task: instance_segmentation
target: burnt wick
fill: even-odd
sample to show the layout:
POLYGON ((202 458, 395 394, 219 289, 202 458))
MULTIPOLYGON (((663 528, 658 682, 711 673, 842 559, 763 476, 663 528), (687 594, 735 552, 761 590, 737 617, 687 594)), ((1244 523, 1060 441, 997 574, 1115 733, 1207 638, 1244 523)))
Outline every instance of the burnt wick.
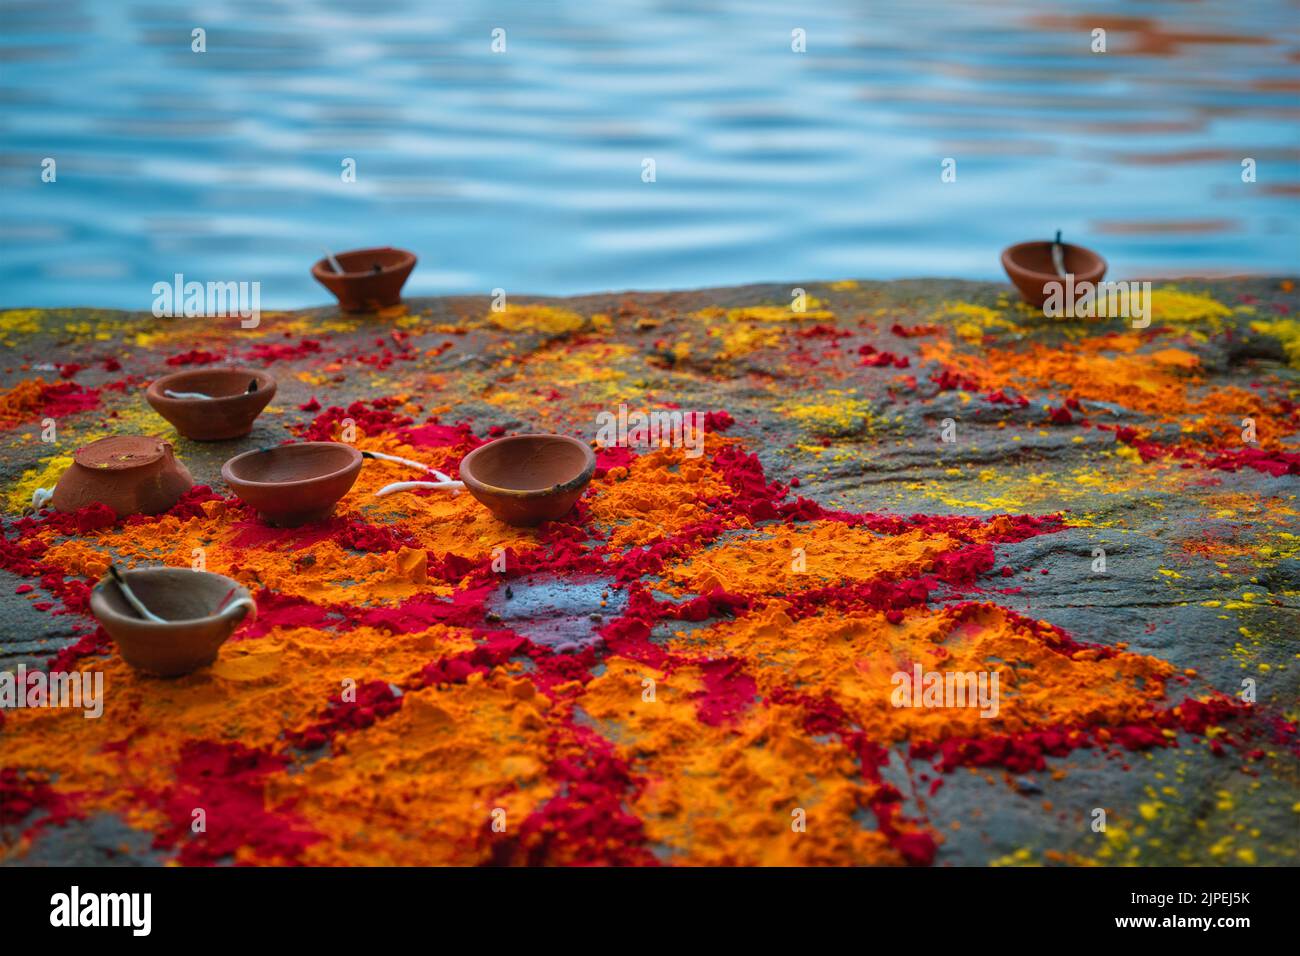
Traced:
POLYGON ((1051 247, 1051 255, 1054 268, 1058 276, 1063 278, 1067 277, 1064 260, 1064 247, 1061 240, 1062 232, 1058 229, 1054 240, 1051 247))

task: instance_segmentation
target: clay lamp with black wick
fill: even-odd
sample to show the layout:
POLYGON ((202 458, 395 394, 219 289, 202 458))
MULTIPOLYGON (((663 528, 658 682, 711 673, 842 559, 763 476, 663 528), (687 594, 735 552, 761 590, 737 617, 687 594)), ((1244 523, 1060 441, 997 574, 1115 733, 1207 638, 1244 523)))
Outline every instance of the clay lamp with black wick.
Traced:
POLYGON ((146 391, 146 398, 150 405, 186 438, 202 441, 229 440, 249 435, 256 419, 275 395, 277 386, 273 377, 265 371, 238 367, 226 367, 182 371, 167 375, 153 382, 146 391))
POLYGON ((136 669, 164 677, 181 676, 214 662, 220 647, 239 624, 256 619, 256 605, 248 590, 237 582, 222 575, 183 568, 163 567, 122 571, 111 565, 108 573, 92 589, 89 602, 91 612, 117 645, 123 659, 136 669))
POLYGON ((1064 290, 1067 286, 1067 279, 1072 287, 1077 288, 1083 283, 1095 284, 1101 281, 1107 269, 1107 263, 1098 253, 1081 246, 1063 243, 1058 229, 1055 240, 1025 242, 1007 247, 1000 255, 1003 267, 1026 303, 1041 309, 1051 294, 1050 285, 1057 282, 1064 290))
POLYGON ((313 277, 335 295, 342 310, 348 312, 373 312, 399 304, 401 300, 401 290, 417 262, 416 256, 408 251, 390 247, 377 247, 332 254, 327 251, 325 257, 314 263, 311 270, 313 277))
POLYGON ((502 521, 515 526, 527 527, 562 518, 570 512, 594 474, 597 460, 591 446, 577 439, 559 434, 527 434, 501 438, 478 447, 464 457, 459 466, 460 477, 472 495, 502 521))

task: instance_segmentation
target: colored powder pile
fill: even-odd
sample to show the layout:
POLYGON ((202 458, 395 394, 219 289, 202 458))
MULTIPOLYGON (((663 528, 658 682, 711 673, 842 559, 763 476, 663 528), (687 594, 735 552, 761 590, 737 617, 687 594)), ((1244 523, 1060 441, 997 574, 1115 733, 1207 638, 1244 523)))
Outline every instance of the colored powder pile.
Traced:
POLYGON ((39 423, 44 419, 51 418, 56 420, 92 409, 99 405, 100 397, 98 391, 83 388, 72 382, 48 383, 38 378, 22 381, 10 389, 0 394, 0 429, 8 429, 24 424, 39 423))
POLYGON ((1275 337, 1281 342, 1290 365, 1295 368, 1300 368, 1300 320, 1290 318, 1286 319, 1266 320, 1252 322, 1250 326, 1252 330, 1261 334, 1275 337))
POLYGON ((32 335, 40 331, 42 326, 43 314, 40 310, 30 309, 0 310, 0 342, 9 347, 17 346, 22 336, 32 335))
POLYGON ((808 297, 802 302, 802 309, 796 311, 793 304, 780 306, 762 305, 729 309, 713 307, 696 311, 691 317, 707 323, 708 335, 720 344, 718 358, 727 361, 738 359, 763 349, 773 348, 782 341, 783 325, 807 322, 835 321, 835 314, 824 309, 816 298, 808 297))
MULTIPOLYGON (((1118 406, 1150 416, 1154 423, 1176 427, 1178 448, 1240 446, 1241 419, 1254 421, 1257 440, 1263 449, 1282 449, 1282 440, 1294 431, 1298 420, 1294 405, 1272 403, 1266 395, 1233 386, 1205 386, 1196 355, 1181 348, 1142 350, 1140 337, 1120 334, 1095 337, 1050 346, 1037 344, 1015 349, 987 348, 977 355, 961 352, 949 341, 927 342, 920 349, 926 359, 940 364, 952 386, 995 394, 1005 391, 1037 391, 1073 402, 1093 402, 1089 409, 1102 424, 1111 414, 1107 406, 1118 406)), ((1070 424, 1075 416, 1066 409, 1057 413, 1061 423, 1070 424)))
POLYGON ((486 320, 498 328, 513 332, 538 332, 550 335, 561 335, 577 331, 587 324, 582 316, 568 309, 536 304, 520 304, 508 303, 502 310, 489 312, 486 320))
POLYGON ((803 425, 816 436, 827 436, 834 437, 856 435, 868 430, 877 422, 879 415, 871 402, 858 396, 855 390, 830 388, 810 397, 790 400, 778 406, 778 411, 803 425))

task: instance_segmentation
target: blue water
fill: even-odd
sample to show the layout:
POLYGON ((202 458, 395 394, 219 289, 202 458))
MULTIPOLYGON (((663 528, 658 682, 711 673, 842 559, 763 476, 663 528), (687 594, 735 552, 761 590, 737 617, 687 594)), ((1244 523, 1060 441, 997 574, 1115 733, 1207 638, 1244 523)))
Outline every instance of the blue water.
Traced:
POLYGON ((407 293, 552 293, 719 285, 757 281, 936 275, 1000 279, 999 249, 1059 229, 1110 258, 1113 276, 1300 271, 1300 20, 1295 2, 984 2, 980 0, 790 0, 395 2, 3 0, 0 151, 0 306, 95 305, 148 310, 152 284, 182 272, 188 280, 260 280, 263 307, 298 307, 330 300, 307 272, 323 246, 402 245, 421 257, 407 293), (1106 54, 1090 52, 1092 26, 1108 27, 1106 54), (207 29, 207 53, 191 53, 192 28, 207 29), (1241 158, 1257 160, 1258 182, 1241 182, 1241 158), (41 182, 42 158, 57 160, 57 181, 41 182), (806 30, 807 53, 791 52, 792 29, 806 30), (956 159, 957 181, 941 183, 941 161, 956 159), (491 52, 491 31, 506 29, 506 53, 491 52), (341 181, 343 158, 356 160, 356 182, 341 181), (656 182, 642 182, 643 159, 654 159, 656 182))

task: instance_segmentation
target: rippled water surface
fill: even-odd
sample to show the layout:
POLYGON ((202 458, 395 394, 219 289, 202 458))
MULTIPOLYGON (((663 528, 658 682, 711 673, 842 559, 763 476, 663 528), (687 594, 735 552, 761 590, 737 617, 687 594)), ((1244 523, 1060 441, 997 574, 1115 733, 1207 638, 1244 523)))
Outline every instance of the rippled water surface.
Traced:
POLYGON ((261 280, 263 307, 297 307, 329 299, 307 272, 320 251, 386 243, 413 249, 422 260, 406 289, 413 294, 507 291, 541 293, 718 285, 755 281, 932 275, 998 278, 1001 246, 1061 229, 1109 257, 1114 276, 1235 272, 1296 273, 1300 242, 1300 13, 1295 2, 972 2, 968 0, 753 2, 742 0, 551 2, 173 2, 6 0, 0 3, 3 119, 0 128, 0 304, 150 307, 152 284, 180 272, 189 280, 261 280), (207 30, 207 53, 191 53, 192 28, 207 30), (1091 53, 1092 29, 1106 29, 1107 53, 1091 53), (1257 161, 1258 182, 1242 183, 1242 158, 1257 161), (57 182, 40 181, 44 157, 57 160, 57 182), (807 53, 791 52, 791 30, 806 30, 807 53), (957 182, 940 182, 943 159, 956 159, 957 182), (506 53, 491 52, 491 32, 506 30, 506 53), (343 159, 356 160, 356 182, 340 181, 343 159), (656 182, 642 182, 644 159, 655 160, 656 182))

